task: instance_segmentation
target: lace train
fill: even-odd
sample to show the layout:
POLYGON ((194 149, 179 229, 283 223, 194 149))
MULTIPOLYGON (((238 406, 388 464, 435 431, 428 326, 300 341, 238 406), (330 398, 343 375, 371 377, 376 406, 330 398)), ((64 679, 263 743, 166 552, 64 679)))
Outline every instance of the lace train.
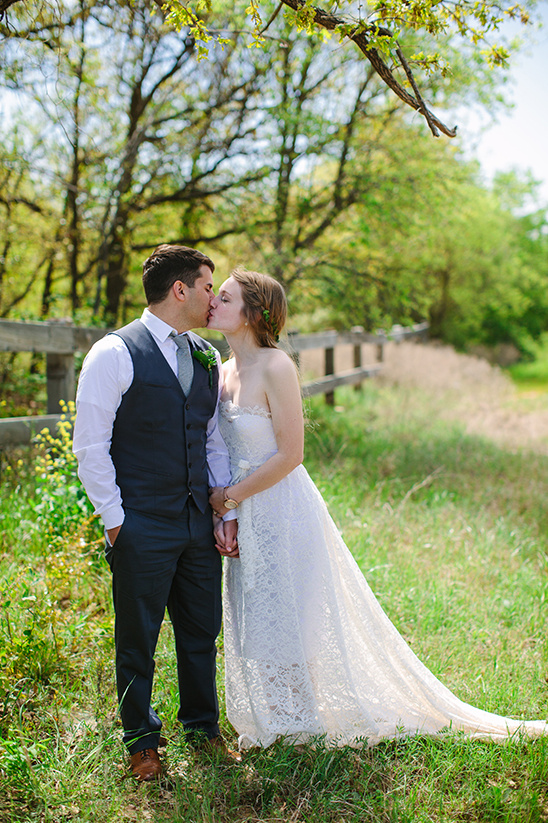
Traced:
MULTIPOLYGON (((322 498, 302 465, 273 487, 242 502, 238 510, 240 559, 226 559, 224 591, 224 631, 227 715, 239 735, 240 748, 269 745, 282 735, 300 743, 319 735, 334 745, 374 744, 383 739, 419 734, 438 735, 454 729, 476 737, 500 739, 521 731, 534 736, 548 732, 548 725, 542 721, 519 721, 482 711, 459 700, 420 662, 382 610, 330 516, 322 498)), ((231 456, 234 483, 277 451, 269 412, 258 407, 242 409, 227 401, 221 405, 220 426, 231 456)))

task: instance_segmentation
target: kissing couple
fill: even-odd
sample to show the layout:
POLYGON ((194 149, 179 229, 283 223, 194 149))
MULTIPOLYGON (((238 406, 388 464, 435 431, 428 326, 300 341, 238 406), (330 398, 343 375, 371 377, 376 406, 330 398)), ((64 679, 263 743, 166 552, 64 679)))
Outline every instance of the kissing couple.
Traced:
POLYGON ((151 705, 155 647, 167 607, 175 638, 180 706, 177 714, 189 744, 198 751, 239 763, 242 750, 268 746, 280 738, 290 743, 312 743, 319 737, 329 745, 371 746, 385 739, 463 732, 472 737, 501 740, 518 732, 533 736, 547 733, 547 722, 515 720, 489 713, 460 701, 420 662, 379 605, 329 514, 323 499, 303 466, 304 429, 299 377, 293 361, 277 344, 288 314, 282 285, 267 275, 236 268, 215 295, 213 285, 214 262, 202 252, 179 245, 160 245, 143 264, 143 283, 147 304, 141 318, 99 340, 86 355, 78 385, 74 443, 82 483, 105 528, 107 561, 112 572, 118 700, 132 776, 141 781, 160 779, 163 767, 157 750, 162 746, 161 721, 151 705), (223 589, 227 717, 238 735, 238 751, 230 749, 220 734, 216 676, 216 640, 221 628, 221 584, 223 589), (223 365, 218 353, 191 329, 206 327, 224 333, 233 354, 223 365))

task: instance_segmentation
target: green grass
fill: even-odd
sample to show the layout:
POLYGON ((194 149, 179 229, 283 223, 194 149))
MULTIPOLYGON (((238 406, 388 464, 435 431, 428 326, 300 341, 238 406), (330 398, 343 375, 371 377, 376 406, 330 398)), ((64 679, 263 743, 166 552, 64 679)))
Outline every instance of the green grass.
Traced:
POLYGON ((544 334, 534 348, 532 352, 533 360, 526 362, 520 362, 506 369, 520 391, 525 392, 548 393, 548 335, 544 334))
MULTIPOLYGON (((98 530, 90 523, 74 532, 75 495, 53 515, 44 504, 44 484, 29 468, 30 455, 13 455, 0 494, 2 609, 0 619, 0 820, 22 823, 76 821, 210 821, 216 823, 293 821, 311 823, 419 821, 539 821, 548 820, 548 739, 491 744, 457 736, 446 740, 419 738, 359 750, 303 749, 278 745, 248 757, 241 770, 195 759, 182 742, 176 724, 177 696, 175 665, 169 624, 163 627, 158 650, 154 701, 165 723, 170 782, 164 786, 136 786, 124 777, 125 761, 115 703, 110 585, 98 530)), ((328 502, 331 512, 385 610, 422 660, 461 698, 485 709, 526 718, 548 717, 546 603, 548 588, 548 456, 507 451, 437 418, 438 399, 408 389, 380 388, 371 383, 361 392, 337 392, 343 411, 325 408, 319 399, 310 403, 306 464, 328 502)), ((235 739, 223 714, 223 734, 235 739)))

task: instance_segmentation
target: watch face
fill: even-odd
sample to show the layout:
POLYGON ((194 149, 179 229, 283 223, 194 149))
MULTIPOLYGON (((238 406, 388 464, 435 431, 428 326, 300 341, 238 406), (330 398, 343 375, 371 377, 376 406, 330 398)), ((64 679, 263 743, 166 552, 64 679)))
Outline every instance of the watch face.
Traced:
POLYGON ((230 509, 234 509, 238 507, 238 503, 234 500, 233 500, 229 498, 225 499, 224 504, 225 508, 230 509))

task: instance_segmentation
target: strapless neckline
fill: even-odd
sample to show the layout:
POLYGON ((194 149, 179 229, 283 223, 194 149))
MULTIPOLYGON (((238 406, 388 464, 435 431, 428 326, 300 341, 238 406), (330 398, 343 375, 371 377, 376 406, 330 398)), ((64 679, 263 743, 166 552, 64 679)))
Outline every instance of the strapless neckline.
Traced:
POLYGON ((220 400, 220 406, 224 409, 232 409, 245 414, 249 414, 261 416, 270 419, 271 417, 271 412, 267 409, 257 404, 249 406, 241 406, 234 403, 230 400, 220 400))

